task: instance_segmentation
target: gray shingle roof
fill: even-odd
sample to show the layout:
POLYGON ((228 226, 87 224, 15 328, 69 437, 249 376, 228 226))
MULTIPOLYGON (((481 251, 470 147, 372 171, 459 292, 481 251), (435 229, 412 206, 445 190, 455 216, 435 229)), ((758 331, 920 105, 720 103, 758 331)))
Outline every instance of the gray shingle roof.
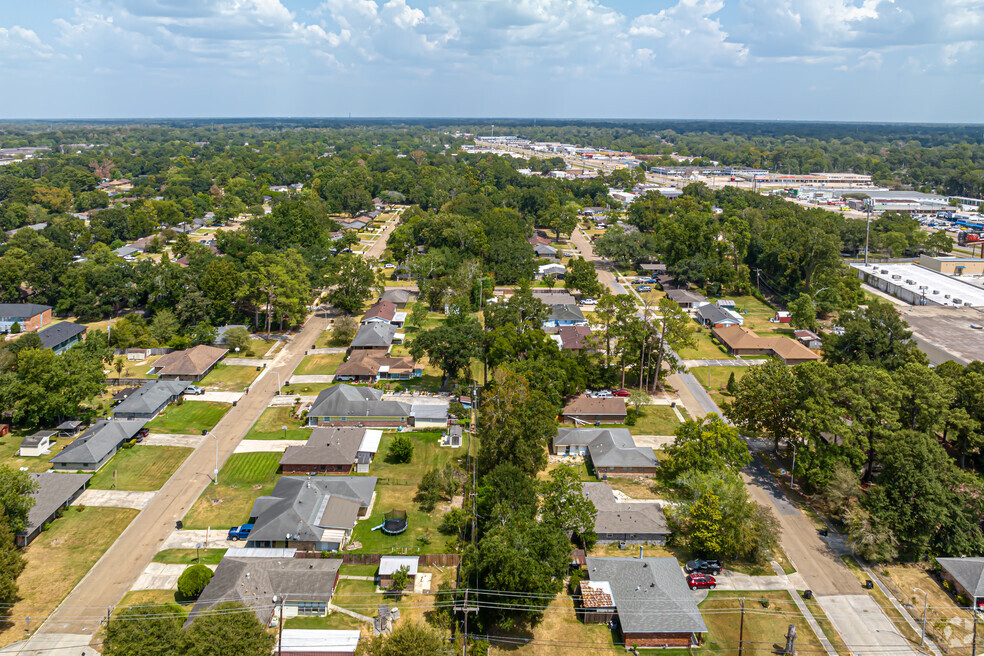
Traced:
POLYGON ((116 450, 120 444, 133 438, 146 422, 141 420, 132 420, 118 421, 100 420, 88 429, 49 462, 55 464, 68 463, 72 464, 76 463, 91 464, 97 463, 116 450))
POLYGON ((550 306, 554 305, 573 304, 577 303, 575 297, 568 292, 558 291, 544 292, 542 293, 537 290, 533 290, 533 298, 539 300, 545 305, 550 306))
POLYGON ((575 321, 584 322, 585 318, 579 307, 574 304, 557 304, 550 306, 550 313, 548 317, 548 321, 575 321))
POLYGON ((387 347, 392 344, 397 328, 391 324, 376 322, 361 325, 351 344, 352 347, 387 347))
POLYGON ((355 465, 357 452, 368 429, 352 427, 331 428, 321 427, 313 430, 305 445, 288 447, 280 461, 280 465, 288 464, 295 465, 355 465))
POLYGON ((663 511, 658 504, 643 502, 618 502, 612 489, 608 484, 599 482, 586 482, 581 485, 584 495, 594 503, 597 512, 595 520, 595 532, 599 534, 622 533, 669 535, 670 531, 663 511))
POLYGON ((602 428, 586 427, 584 428, 560 428, 553 440, 554 446, 587 446, 593 465, 601 467, 651 467, 659 464, 652 447, 637 447, 629 430, 622 428, 602 428))
POLYGON ((57 437, 57 431, 46 430, 42 430, 27 436, 20 442, 20 447, 25 448, 35 448, 39 446, 45 438, 57 437))
POLYGON ((27 320, 48 310, 52 310, 51 306, 36 304, 4 303, 0 303, 0 319, 12 319, 27 320))
POLYGON ((243 558, 237 557, 224 557, 216 569, 215 573, 189 614, 188 622, 198 615, 217 603, 237 600, 254 609, 257 618, 265 626, 269 623, 275 608, 273 596, 305 601, 330 602, 342 559, 243 558))
POLYGON ((282 476, 269 496, 259 497, 254 504, 250 516, 255 518, 254 527, 249 536, 249 541, 282 541, 288 533, 297 541, 320 541, 325 528, 352 529, 357 521, 359 509, 368 507, 371 501, 377 477, 347 477, 315 478, 282 476))
POLYGON ((112 412, 116 414, 148 414, 153 413, 177 396, 184 392, 189 384, 183 381, 168 381, 158 380, 144 384, 135 392, 127 396, 112 412))
POLYGON ((703 320, 713 324, 723 322, 728 322, 740 324, 740 321, 731 313, 722 308, 715 305, 708 304, 700 307, 697 312, 703 320))
POLYGON ((387 289, 380 297, 379 301, 386 301, 394 303, 398 305, 410 302, 415 295, 413 292, 403 289, 387 289))
POLYGON ((72 474, 51 472, 31 473, 30 478, 38 484, 38 488, 32 495, 36 501, 29 511, 27 526, 23 533, 29 534, 37 528, 62 506, 90 480, 92 474, 72 474))
POLYGON ((937 558, 937 562, 969 593, 977 597, 984 597, 984 558, 978 557, 966 557, 962 558, 937 558))
POLYGON ((322 391, 313 404, 309 412, 309 417, 409 417, 412 409, 408 404, 394 401, 381 401, 382 391, 364 387, 356 387, 343 384, 339 384, 322 391))
POLYGON ((449 412, 449 403, 414 403, 411 412, 414 417, 419 419, 446 420, 449 412))
POLYGON ((690 304, 698 302, 705 302, 708 300, 704 296, 698 293, 683 289, 672 289, 666 291, 666 296, 679 304, 690 304))
POLYGON ((607 581, 610 586, 623 632, 636 633, 648 632, 663 633, 699 633, 708 631, 678 562, 671 557, 626 558, 615 557, 586 557, 588 578, 593 581, 607 581))
POLYGON ((38 335, 44 348, 53 348, 78 335, 85 333, 87 329, 86 327, 72 322, 65 321, 49 326, 38 332, 38 335))

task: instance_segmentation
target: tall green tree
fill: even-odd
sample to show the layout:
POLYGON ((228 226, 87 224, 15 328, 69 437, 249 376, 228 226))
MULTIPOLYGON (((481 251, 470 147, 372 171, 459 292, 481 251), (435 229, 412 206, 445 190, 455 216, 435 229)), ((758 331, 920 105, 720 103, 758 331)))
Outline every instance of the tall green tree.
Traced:
POLYGON ((751 457, 748 447, 735 427, 728 425, 717 413, 711 413, 699 420, 690 420, 679 426, 675 431, 676 439, 664 449, 670 458, 670 466, 674 472, 701 471, 705 472, 728 471, 736 474, 751 462, 751 457))
POLYGON ((600 283, 593 263, 586 260, 582 257, 577 257, 570 260, 567 265, 567 272, 565 275, 565 288, 581 292, 584 296, 593 297, 600 295, 602 288, 600 283))
POLYGON ((442 388, 446 388, 450 381, 456 378, 460 372, 468 367, 472 360, 482 355, 483 331, 478 319, 456 311, 450 314, 444 323, 430 330, 418 333, 410 342, 408 349, 415 359, 419 359, 426 355, 430 361, 441 369, 444 375, 442 388))
POLYGON ((182 626, 185 616, 175 604, 158 604, 154 603, 128 607, 111 616, 105 627, 105 638, 102 651, 106 656, 171 656, 184 653, 185 641, 182 626))
POLYGON ((252 609, 238 602, 224 602, 210 607, 207 611, 195 617, 186 631, 186 656, 269 656, 276 641, 275 637, 267 632, 252 609))
POLYGON ((543 521, 555 523, 566 531, 570 531, 580 536, 591 536, 594 532, 595 518, 597 511, 592 501, 583 494, 581 481, 572 467, 568 465, 563 465, 550 472, 549 479, 541 483, 540 487, 542 498, 542 511, 543 521))
POLYGON ((500 368, 494 372, 490 385, 482 396, 478 426, 479 448, 477 461, 479 473, 491 472, 498 464, 511 463, 532 477, 547 465, 546 449, 547 441, 556 433, 558 408, 550 403, 542 392, 531 388, 526 378, 505 368, 500 368))
POLYGON ((330 263, 324 278, 324 286, 329 289, 325 297, 331 305, 347 313, 360 314, 364 304, 375 294, 381 294, 383 290, 382 282, 376 271, 377 261, 373 259, 366 259, 354 254, 340 254, 330 263))
POLYGON ((912 362, 925 364, 927 360, 919 349, 907 325, 891 304, 875 301, 866 307, 846 314, 839 320, 845 331, 841 335, 829 334, 824 339, 824 357, 828 362, 869 364, 892 371, 912 362))
POLYGON ((774 450, 778 452, 780 442, 793 439, 797 432, 797 423, 796 419, 797 401, 796 397, 797 387, 796 379, 788 367, 779 359, 771 359, 762 365, 751 367, 738 383, 732 401, 727 404, 726 414, 742 429, 753 432, 764 432, 770 435, 774 442, 774 450))

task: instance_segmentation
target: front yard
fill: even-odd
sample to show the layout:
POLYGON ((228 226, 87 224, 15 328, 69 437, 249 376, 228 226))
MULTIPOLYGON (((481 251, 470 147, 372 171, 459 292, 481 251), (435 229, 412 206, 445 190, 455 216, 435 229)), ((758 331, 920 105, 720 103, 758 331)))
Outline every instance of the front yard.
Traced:
POLYGON ((32 629, 37 627, 75 586, 123 531, 139 511, 127 509, 87 507, 81 508, 76 506, 68 509, 62 518, 56 520, 22 552, 28 565, 17 581, 21 597, 10 610, 10 620, 4 623, 0 636, 0 646, 23 639, 26 627, 25 617, 32 617, 32 629))
MULTIPOLYGON (((640 414, 635 425, 627 427, 633 435, 674 435, 676 428, 682 423, 669 405, 641 405, 640 414)), ((685 420, 690 417, 682 406, 677 406, 685 420)))
POLYGON ((184 519, 185 529, 202 529, 210 527, 224 528, 241 524, 249 520, 249 513, 256 498, 271 493, 278 477, 277 470, 282 453, 233 453, 219 472, 219 485, 210 485, 196 502, 184 519))
POLYGON ((294 372, 294 375, 333 375, 344 359, 345 353, 331 353, 329 354, 321 354, 309 355, 303 358, 294 372))
POLYGON ((695 348, 686 348, 678 350, 678 356, 682 359, 686 360, 699 359, 734 359, 734 356, 728 353, 725 347, 715 343, 712 339, 711 329, 703 326, 698 326, 695 330, 694 334, 697 344, 695 348))
POLYGON ((211 391, 242 392, 257 378, 260 373, 255 366, 226 365, 219 363, 198 385, 211 391))
POLYGON ((301 440, 306 440, 311 436, 312 428, 303 428, 301 421, 293 418, 293 407, 273 407, 265 409, 247 434, 244 439, 301 440), (283 426, 287 426, 286 435, 283 426))
POLYGON ((180 404, 171 404, 157 417, 148 423, 147 427, 152 433, 175 434, 191 434, 198 435, 204 430, 211 430, 231 407, 231 404, 225 403, 201 401, 186 401, 180 404))
POLYGON ((727 383, 731 375, 734 374, 736 382, 740 381, 744 374, 749 370, 750 366, 740 366, 738 367, 694 367, 689 370, 699 383, 707 390, 714 401, 720 406, 731 397, 726 390, 727 383))
POLYGON ((161 488, 191 453, 193 449, 173 446, 137 445, 120 451, 90 479, 89 487, 96 489, 113 489, 137 491, 153 491, 161 488))
POLYGON ((490 656, 555 656, 563 653, 602 654, 606 653, 617 654, 628 653, 620 646, 616 646, 613 641, 613 632, 604 624, 585 624, 577 619, 571 597, 563 592, 550 602, 544 613, 543 621, 532 630, 522 629, 510 632, 499 632, 490 641, 491 646, 488 652, 490 656))

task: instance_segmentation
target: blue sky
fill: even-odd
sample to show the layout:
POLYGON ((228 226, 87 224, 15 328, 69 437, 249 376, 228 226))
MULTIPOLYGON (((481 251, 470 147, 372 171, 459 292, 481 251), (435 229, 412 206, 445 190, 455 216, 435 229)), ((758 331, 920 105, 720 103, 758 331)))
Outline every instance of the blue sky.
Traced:
POLYGON ((953 122, 984 122, 984 0, 32 0, 0 0, 0 118, 51 118, 345 116, 717 118, 953 122))

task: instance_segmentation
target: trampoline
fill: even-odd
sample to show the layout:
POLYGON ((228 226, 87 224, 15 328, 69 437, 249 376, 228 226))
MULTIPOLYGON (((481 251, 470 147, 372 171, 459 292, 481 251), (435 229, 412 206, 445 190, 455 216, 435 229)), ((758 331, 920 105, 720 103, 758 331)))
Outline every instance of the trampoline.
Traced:
POLYGON ((398 535, 406 531, 408 526, 406 512, 402 510, 392 510, 384 514, 384 522, 372 530, 380 529, 385 535, 398 535))

